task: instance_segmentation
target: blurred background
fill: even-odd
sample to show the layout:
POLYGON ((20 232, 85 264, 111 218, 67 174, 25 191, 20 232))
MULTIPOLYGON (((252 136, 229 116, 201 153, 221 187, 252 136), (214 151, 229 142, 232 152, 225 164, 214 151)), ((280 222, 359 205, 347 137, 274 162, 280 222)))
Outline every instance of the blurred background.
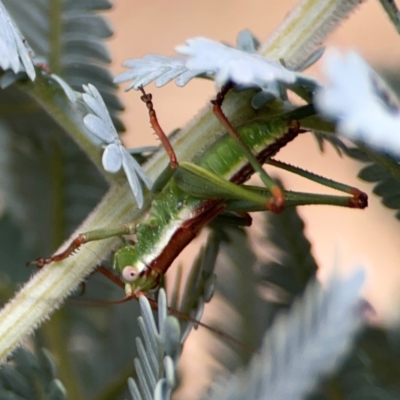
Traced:
MULTIPOLYGON (((400 248, 397 237, 399 221, 394 218, 393 212, 380 205, 380 199, 371 193, 371 186, 360 181, 356 177, 361 165, 344 156, 340 161, 334 149, 328 145, 322 155, 313 137, 307 134, 285 147, 276 158, 283 160, 333 179, 358 187, 369 195, 369 207, 362 211, 320 206, 299 208, 299 212, 306 222, 306 234, 312 244, 312 250, 320 268, 319 274, 323 280, 335 265, 345 273, 361 264, 369 269, 365 293, 377 312, 376 321, 380 323, 393 323, 398 315, 400 276, 400 248)), ((113 10, 108 14, 115 28, 115 36, 109 41, 114 59, 112 67, 114 73, 123 72, 122 61, 152 53, 174 55, 174 47, 185 42, 188 38, 202 36, 234 45, 238 31, 248 27, 262 43, 270 35, 297 2, 289 0, 276 1, 194 0, 188 1, 176 0, 144 2, 139 0, 117 1, 113 10)), ((400 64, 400 38, 377 1, 369 1, 360 6, 327 40, 325 46, 356 50, 379 71, 397 72, 400 64)), ((166 132, 185 125, 215 94, 214 83, 194 80, 183 88, 177 88, 174 83, 160 89, 150 85, 147 89, 152 93, 159 120, 166 132)), ((138 94, 132 91, 125 93, 120 87, 120 97, 127 108, 122 117, 127 129, 124 141, 130 148, 155 143, 145 110, 138 94)), ((186 344, 182 366, 193 374, 189 386, 191 391, 209 377, 205 371, 200 371, 204 364, 200 359, 203 345, 198 343, 207 333, 195 332, 186 344)), ((308 191, 326 192, 325 188, 277 170, 276 175, 282 179, 287 188, 308 191)), ((177 263, 182 262, 188 266, 199 245, 198 240, 188 248, 177 263)), ((249 232, 258 238, 258 248, 262 253, 262 232, 256 222, 249 232)), ((322 78, 319 61, 306 72, 322 78)), ((206 316, 213 313, 212 304, 206 308, 206 316)), ((190 398, 190 393, 183 393, 180 399, 190 398)))

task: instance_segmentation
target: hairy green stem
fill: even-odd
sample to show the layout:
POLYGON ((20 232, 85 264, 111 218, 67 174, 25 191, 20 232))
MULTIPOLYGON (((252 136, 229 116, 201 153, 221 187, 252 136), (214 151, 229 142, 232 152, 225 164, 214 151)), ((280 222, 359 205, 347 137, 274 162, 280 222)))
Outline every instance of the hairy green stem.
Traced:
POLYGON ((260 53, 266 57, 278 60, 283 59, 287 67, 295 68, 300 65, 311 56, 326 38, 338 25, 342 20, 346 19, 352 10, 359 5, 364 0, 302 0, 291 12, 276 31, 265 43, 262 47, 260 53))
MULTIPOLYGON (((43 322, 65 299, 84 277, 89 274, 98 263, 108 255, 111 250, 118 242, 117 237, 96 242, 92 242, 84 246, 80 252, 62 261, 43 268, 32 278, 2 310, 0 316, 0 358, 4 359, 21 341, 27 335, 43 322)), ((300 3, 273 37, 263 48, 263 54, 268 55, 272 58, 284 58, 288 65, 294 65, 303 57, 307 58, 307 54, 311 54, 317 38, 322 38, 340 22, 336 16, 329 25, 329 29, 322 23, 326 21, 325 15, 331 18, 334 3, 339 4, 351 3, 354 8, 354 1, 322 0, 308 0, 300 3), (308 34, 298 34, 304 31, 308 34), (327 5, 321 8, 321 4, 327 5)), ((70 133, 96 164, 100 166, 100 149, 93 144, 86 134, 82 120, 84 116, 80 108, 68 102, 62 91, 57 89, 49 90, 49 84, 44 77, 39 76, 34 85, 25 84, 26 91, 36 98, 54 119, 70 133)), ((146 195, 144 208, 141 212, 134 207, 131 193, 126 183, 113 185, 108 193, 91 215, 73 235, 83 232, 130 221, 141 217, 150 206, 150 198, 146 195)), ((194 161, 199 148, 207 147, 223 134, 222 129, 207 105, 206 109, 199 114, 193 121, 174 138, 173 145, 179 160, 194 161)), ((249 105, 249 94, 227 96, 223 111, 234 124, 252 117, 254 112, 249 105)), ((148 163, 145 168, 148 175, 154 180, 168 163, 167 157, 161 149, 148 163)))

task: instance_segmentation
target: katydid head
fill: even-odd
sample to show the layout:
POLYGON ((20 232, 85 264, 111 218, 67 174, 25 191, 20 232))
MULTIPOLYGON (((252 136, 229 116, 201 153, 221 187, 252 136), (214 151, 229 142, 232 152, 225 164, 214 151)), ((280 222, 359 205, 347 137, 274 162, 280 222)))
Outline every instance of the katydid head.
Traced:
POLYGON ((114 256, 114 261, 113 268, 117 270, 125 284, 125 290, 127 295, 132 295, 133 293, 146 292, 157 287, 159 280, 159 274, 156 272, 148 268, 139 258, 134 246, 128 245, 117 250, 114 256))

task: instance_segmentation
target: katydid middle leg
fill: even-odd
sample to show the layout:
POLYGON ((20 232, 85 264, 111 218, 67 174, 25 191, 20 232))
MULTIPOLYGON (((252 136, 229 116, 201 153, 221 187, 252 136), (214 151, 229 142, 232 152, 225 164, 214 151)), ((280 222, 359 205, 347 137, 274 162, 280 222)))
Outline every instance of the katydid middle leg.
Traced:
POLYGON ((284 196, 281 189, 271 177, 267 174, 258 161, 255 156, 244 142, 236 130, 225 115, 221 107, 227 92, 232 88, 232 84, 224 85, 221 90, 217 95, 216 99, 210 101, 213 105, 213 112, 217 118, 224 127, 228 133, 240 146, 243 152, 253 169, 259 174, 260 178, 264 184, 271 192, 273 196, 270 200, 268 206, 269 210, 277 213, 283 210, 284 206, 284 196))

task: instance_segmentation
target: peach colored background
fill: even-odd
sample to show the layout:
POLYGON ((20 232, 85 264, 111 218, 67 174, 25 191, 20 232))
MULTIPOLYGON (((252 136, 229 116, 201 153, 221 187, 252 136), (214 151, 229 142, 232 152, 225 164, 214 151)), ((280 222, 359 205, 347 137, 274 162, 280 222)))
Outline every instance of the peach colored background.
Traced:
MULTIPOLYGON (((395 238, 400 227, 392 212, 380 206, 378 199, 370 193, 371 187, 354 179, 360 166, 346 158, 338 160, 335 152, 328 147, 326 154, 321 155, 312 137, 304 137, 283 149, 278 158, 292 163, 336 180, 355 185, 370 194, 370 207, 364 211, 317 207, 301 208, 301 214, 307 222, 307 234, 313 245, 313 252, 321 267, 321 277, 325 276, 333 264, 335 255, 339 254, 339 265, 346 271, 360 264, 368 267, 368 279, 365 291, 377 311, 380 321, 393 321, 398 309, 400 280, 400 246, 395 238)), ((118 73, 124 70, 120 65, 127 58, 137 58, 149 53, 172 55, 174 47, 189 38, 197 36, 205 36, 213 39, 234 43, 236 35, 241 29, 248 28, 263 42, 297 1, 290 0, 273 1, 249 0, 116 0, 114 10, 108 14, 117 33, 110 43, 114 59, 113 72, 118 73)), ((356 49, 376 67, 383 65, 398 69, 400 61, 400 38, 390 24, 378 2, 369 1, 361 6, 329 39, 325 45, 356 49)), ((170 84, 160 89, 148 86, 153 95, 159 119, 167 132, 184 125, 208 100, 215 93, 212 82, 193 81, 183 89, 170 84)), ((146 112, 136 92, 124 93, 121 88, 121 97, 127 108, 123 116, 128 132, 124 139, 130 147, 154 143, 146 112)), ((189 366, 194 375, 191 382, 185 374, 185 378, 190 384, 190 391, 179 393, 178 398, 185 399, 198 397, 197 390, 207 379, 207 372, 194 347, 187 343, 182 366, 189 366)), ((305 181, 280 173, 287 187, 304 191, 320 189, 305 181)), ((319 63, 308 73, 319 74, 319 63)), ((187 250, 184 255, 188 260, 192 256, 187 250)), ((194 244, 190 249, 195 252, 198 245, 194 244)), ((205 335, 197 331, 195 336, 205 335)), ((197 338, 190 338, 193 343, 197 338)))

